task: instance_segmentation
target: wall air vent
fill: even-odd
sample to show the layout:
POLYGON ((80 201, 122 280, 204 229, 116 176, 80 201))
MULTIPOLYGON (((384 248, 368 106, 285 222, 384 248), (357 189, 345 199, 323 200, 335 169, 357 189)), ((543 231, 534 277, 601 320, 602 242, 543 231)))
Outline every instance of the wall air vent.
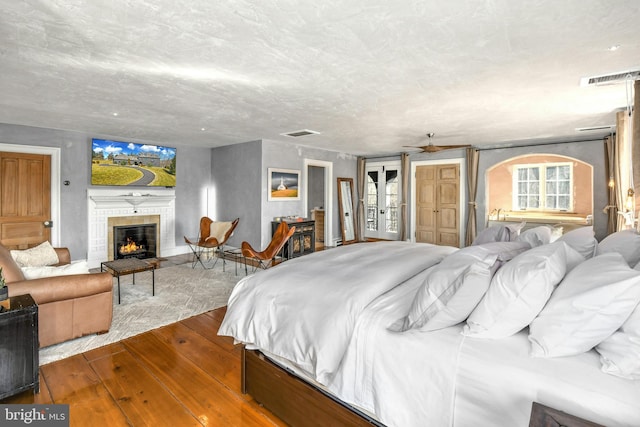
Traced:
POLYGON ((623 83, 628 80, 636 80, 640 79, 640 70, 633 70, 631 71, 621 72, 598 76, 586 77, 582 77, 580 85, 583 86, 591 86, 610 85, 614 84, 623 83))
POLYGON ((306 129, 302 129, 302 130, 293 131, 280 134, 284 136, 294 137, 294 138, 306 136, 311 135, 320 134, 320 132, 310 130, 306 129))

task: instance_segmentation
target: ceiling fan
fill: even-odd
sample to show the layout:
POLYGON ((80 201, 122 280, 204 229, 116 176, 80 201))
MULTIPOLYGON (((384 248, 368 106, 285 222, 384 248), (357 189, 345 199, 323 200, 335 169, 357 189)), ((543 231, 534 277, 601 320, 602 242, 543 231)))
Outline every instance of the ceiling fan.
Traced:
POLYGON ((411 148, 418 148, 422 150, 422 152, 433 153, 440 151, 451 149, 464 148, 472 146, 467 144, 465 145, 433 145, 431 140, 435 133, 431 132, 426 134, 429 139, 429 144, 425 146, 404 146, 411 148))

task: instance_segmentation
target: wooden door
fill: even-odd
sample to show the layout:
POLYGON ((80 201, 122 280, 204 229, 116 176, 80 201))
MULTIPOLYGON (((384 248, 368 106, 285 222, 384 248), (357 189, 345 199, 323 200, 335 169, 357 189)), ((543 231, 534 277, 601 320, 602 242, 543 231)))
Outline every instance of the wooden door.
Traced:
POLYGON ((34 246, 50 239, 50 228, 45 226, 45 221, 50 223, 51 207, 50 199, 51 157, 47 155, 19 153, 0 152, 0 243, 11 249, 22 249, 34 246))
POLYGON ((434 166, 417 166, 416 171, 416 242, 432 243, 436 244, 436 196, 437 192, 436 187, 436 170, 434 166))
POLYGON ((420 166, 416 167, 416 242, 421 242, 458 247, 460 234, 459 213, 459 164, 448 164, 446 165, 420 166))
POLYGON ((436 213, 437 235, 436 244, 459 247, 459 241, 460 231, 459 222, 459 164, 452 164, 450 165, 441 165, 437 166, 437 202, 436 213))

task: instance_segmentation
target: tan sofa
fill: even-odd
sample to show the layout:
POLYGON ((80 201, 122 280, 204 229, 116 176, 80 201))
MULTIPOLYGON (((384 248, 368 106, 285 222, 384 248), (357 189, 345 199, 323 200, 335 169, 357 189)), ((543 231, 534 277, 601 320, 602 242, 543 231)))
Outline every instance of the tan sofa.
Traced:
MULTIPOLYGON (((40 347, 44 347, 90 334, 108 332, 112 322, 113 306, 113 277, 108 273, 81 274, 51 277, 26 280, 20 268, 13 259, 9 250, 0 244, 0 264, 11 296, 30 294, 38 306, 38 318, 40 347)), ((68 248, 55 248, 61 265, 70 264, 70 254, 68 248)))

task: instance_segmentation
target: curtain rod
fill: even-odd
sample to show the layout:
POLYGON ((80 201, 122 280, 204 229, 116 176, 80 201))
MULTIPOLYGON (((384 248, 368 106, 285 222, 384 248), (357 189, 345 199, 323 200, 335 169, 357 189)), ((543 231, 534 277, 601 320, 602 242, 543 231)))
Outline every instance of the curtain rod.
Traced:
MULTIPOLYGON (((593 142, 599 141, 603 141, 606 136, 602 136, 604 137, 593 139, 580 140, 572 141, 565 141, 551 142, 541 143, 521 144, 523 145, 496 146, 484 148, 474 146, 472 147, 479 151, 484 151, 500 149, 511 148, 522 148, 538 146, 554 145, 574 143, 593 142)), ((364 158, 368 160, 371 159, 380 159, 385 158, 400 157, 402 153, 397 153, 395 154, 382 155, 374 156, 358 156, 364 158)), ((420 153, 414 153, 417 154, 422 154, 420 153)))
POLYGON ((519 145, 502 146, 486 147, 488 148, 474 147, 477 151, 483 151, 500 149, 511 148, 532 147, 539 146, 554 145, 576 143, 593 142, 600 141, 604 141, 605 136, 601 138, 584 140, 568 141, 550 142, 542 143, 535 143, 519 145))

